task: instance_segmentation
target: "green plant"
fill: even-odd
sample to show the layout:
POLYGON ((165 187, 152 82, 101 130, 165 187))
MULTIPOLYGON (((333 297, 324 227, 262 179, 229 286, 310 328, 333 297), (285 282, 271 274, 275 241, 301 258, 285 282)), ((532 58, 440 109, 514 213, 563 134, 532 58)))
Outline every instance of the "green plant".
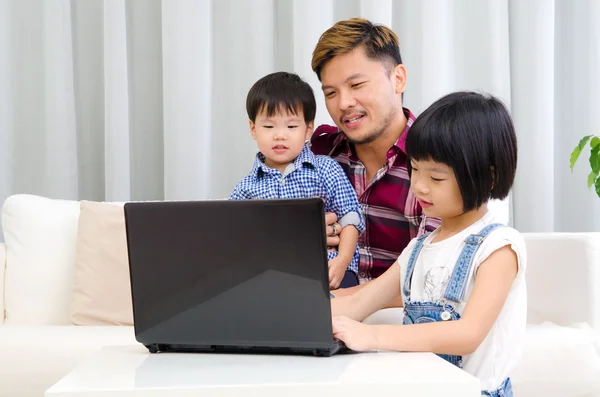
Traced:
POLYGON ((583 137, 571 154, 570 161, 570 167, 572 172, 574 167, 583 149, 589 141, 590 151, 589 163, 591 168, 591 171, 588 177, 588 189, 594 186, 596 194, 600 197, 600 137, 592 135, 590 135, 583 137))

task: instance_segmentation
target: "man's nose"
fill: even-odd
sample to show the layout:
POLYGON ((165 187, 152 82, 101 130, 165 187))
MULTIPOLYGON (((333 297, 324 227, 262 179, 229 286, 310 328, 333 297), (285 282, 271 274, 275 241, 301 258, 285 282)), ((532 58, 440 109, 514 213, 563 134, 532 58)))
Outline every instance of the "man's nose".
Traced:
POLYGON ((345 110, 349 108, 354 107, 356 104, 355 98, 353 97, 352 93, 346 90, 340 92, 340 108, 341 110, 345 110))

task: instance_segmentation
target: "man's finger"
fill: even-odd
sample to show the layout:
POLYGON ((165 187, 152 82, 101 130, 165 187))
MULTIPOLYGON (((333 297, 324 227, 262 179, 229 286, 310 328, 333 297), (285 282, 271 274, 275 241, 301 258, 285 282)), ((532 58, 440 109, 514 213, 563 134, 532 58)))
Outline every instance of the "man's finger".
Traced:
POLYGON ((330 225, 336 222, 337 222, 337 216, 335 213, 331 212, 327 212, 325 216, 326 224, 326 225, 330 225))

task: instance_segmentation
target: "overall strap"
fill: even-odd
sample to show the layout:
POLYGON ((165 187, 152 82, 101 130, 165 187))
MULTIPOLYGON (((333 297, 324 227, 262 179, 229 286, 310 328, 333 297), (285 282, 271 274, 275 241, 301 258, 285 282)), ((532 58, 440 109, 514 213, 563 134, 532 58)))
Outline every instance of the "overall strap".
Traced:
POLYGON ((448 284, 445 293, 445 299, 456 302, 461 302, 464 296, 468 278, 475 254, 486 237, 495 229, 504 225, 497 223, 496 223, 485 226, 478 234, 471 234, 464 240, 465 244, 459 256, 448 284))
POLYGON ((406 298, 410 295, 412 273, 413 273, 416 260, 423 246, 424 240, 430 232, 427 232, 418 237, 417 240, 416 245, 411 253, 408 263, 405 280, 403 288, 403 292, 406 298))

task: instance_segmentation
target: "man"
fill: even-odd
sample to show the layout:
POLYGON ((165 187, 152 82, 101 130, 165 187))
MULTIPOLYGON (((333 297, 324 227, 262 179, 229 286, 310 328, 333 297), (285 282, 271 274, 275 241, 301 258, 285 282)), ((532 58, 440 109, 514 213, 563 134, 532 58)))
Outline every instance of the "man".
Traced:
MULTIPOLYGON (((328 155, 337 160, 350 180, 361 203, 366 223, 366 229, 359 239, 359 280, 361 284, 378 277, 391 266, 411 239, 424 232, 432 230, 439 226, 439 220, 424 217, 419 203, 411 192, 405 150, 406 135, 416 116, 401 105, 406 82, 406 70, 402 63, 397 35, 388 27, 375 25, 364 19, 354 18, 336 23, 321 36, 313 53, 312 68, 321 82, 327 109, 336 126, 322 125, 316 129, 311 139, 313 153, 328 155)), ((336 245, 340 228, 333 214, 327 214, 328 245, 336 245)), ((356 288, 345 291, 350 294, 356 288)))

